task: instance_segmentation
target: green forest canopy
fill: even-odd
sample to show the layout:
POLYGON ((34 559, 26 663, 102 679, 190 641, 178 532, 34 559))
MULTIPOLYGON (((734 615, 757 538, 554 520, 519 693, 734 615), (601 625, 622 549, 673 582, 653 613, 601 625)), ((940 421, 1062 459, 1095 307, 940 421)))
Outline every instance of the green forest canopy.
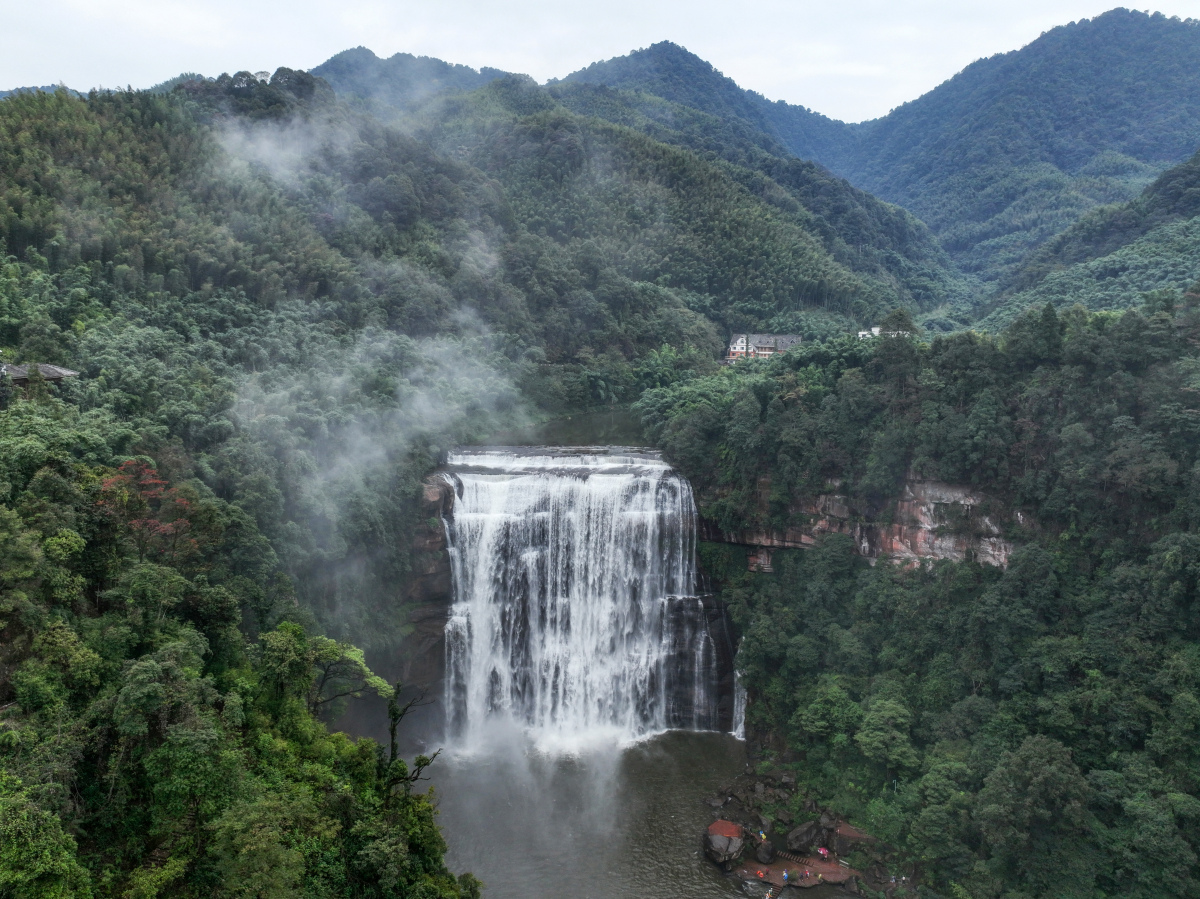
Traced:
POLYGON ((1200 759, 1196 755, 1200 675, 1200 289, 1181 298, 1152 297, 1145 308, 1114 314, 1030 309, 998 337, 969 332, 923 341, 912 336, 834 340, 646 393, 637 405, 655 440, 695 486, 700 512, 728 530, 805 524, 804 504, 835 489, 882 519, 911 478, 971 485, 988 499, 983 512, 1017 548, 1005 570, 965 561, 869 567, 847 535, 831 534, 811 550, 776 552, 773 574, 747 572, 745 551, 725 544, 704 544, 702 557, 744 638, 737 660, 750 693, 749 725, 788 753, 809 796, 849 814, 891 845, 943 896, 1196 896, 1200 843, 1200 759))
POLYGON ((430 801, 413 788, 429 758, 407 765, 393 750, 328 732, 319 718, 349 694, 395 695, 361 653, 395 652, 409 628, 395 588, 410 576, 421 483, 446 448, 543 416, 635 401, 652 435, 695 484, 702 512, 729 530, 782 526, 832 479, 882 515, 910 475, 976 485, 1003 509, 1027 512, 1033 531, 1004 520, 1020 550, 1005 573, 958 562, 910 571, 865 567, 843 540, 780 561, 777 576, 751 576, 730 550, 708 546, 705 559, 746 638, 739 661, 753 687, 752 724, 802 754, 809 790, 874 827, 950 895, 1173 894, 1195 893, 1194 687, 1196 297, 1180 274, 1191 264, 1194 161, 1167 172, 1132 203, 1094 213, 1021 268, 993 320, 1002 337, 961 330, 973 314, 971 286, 916 218, 790 155, 777 134, 640 86, 550 85, 401 57, 373 83, 371 100, 339 99, 326 82, 302 72, 177 79, 154 92, 22 93, 0 102, 0 359, 60 363, 81 373, 60 385, 0 386, 0 822, 24 839, 0 849, 0 893, 16 895, 288 895, 477 896, 477 881, 447 872, 430 801), (714 361, 730 329, 803 333, 804 349, 770 363, 718 368, 714 361), (381 106, 395 73, 413 82, 438 77, 457 92, 425 106, 415 97, 403 121, 381 106), (858 341, 847 333, 907 307, 938 336, 858 341), (1131 276, 1117 283, 1096 268, 1121 253, 1131 276), (1153 881, 1127 847, 1154 844, 1153 881), (1018 866, 1006 852, 1021 833, 1037 835, 1018 866), (1138 309, 1096 315, 1074 304, 1138 309))

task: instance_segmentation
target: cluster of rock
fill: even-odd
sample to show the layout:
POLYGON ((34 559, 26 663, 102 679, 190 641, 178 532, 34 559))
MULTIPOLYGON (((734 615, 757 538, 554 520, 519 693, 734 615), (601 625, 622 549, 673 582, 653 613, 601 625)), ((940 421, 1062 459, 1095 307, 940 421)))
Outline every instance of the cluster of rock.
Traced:
POLYGON ((826 811, 820 814, 818 818, 804 823, 790 831, 786 837, 787 849, 793 852, 807 854, 819 847, 826 847, 836 855, 846 855, 863 844, 876 842, 873 837, 855 828, 826 811))
POLYGON ((771 835, 777 826, 786 827, 792 823, 793 816, 790 810, 796 788, 794 776, 782 771, 774 771, 764 775, 743 774, 705 801, 714 811, 718 822, 732 823, 742 831, 736 835, 721 826, 714 832, 711 827, 705 838, 705 851, 709 858, 729 869, 743 854, 747 846, 754 845, 757 857, 771 853, 768 857, 759 857, 760 862, 769 863, 773 858, 773 842, 762 840, 759 835, 771 835))
MULTIPOLYGON (((711 861, 744 878, 783 885, 778 876, 784 868, 821 871, 824 883, 837 885, 856 893, 859 882, 892 895, 887 868, 877 850, 882 849, 872 836, 856 829, 810 799, 797 800, 795 779, 787 772, 776 770, 763 775, 745 773, 705 801, 714 811, 714 820, 704 835, 704 852, 711 861), (874 859, 867 875, 848 868, 838 858, 863 848, 871 849, 874 859), (827 849, 833 854, 830 860, 821 860, 817 850, 827 849), (799 809, 804 820, 796 821, 792 809, 799 809)), ((790 884, 798 887, 815 886, 820 880, 806 880, 790 884)))

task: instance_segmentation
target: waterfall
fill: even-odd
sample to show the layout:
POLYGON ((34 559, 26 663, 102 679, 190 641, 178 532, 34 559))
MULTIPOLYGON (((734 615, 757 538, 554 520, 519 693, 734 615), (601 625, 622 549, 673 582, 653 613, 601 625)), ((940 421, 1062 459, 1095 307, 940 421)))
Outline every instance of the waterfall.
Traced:
POLYGON ((735 673, 735 685, 732 735, 740 740, 745 740, 745 716, 747 701, 747 694, 739 673, 735 673))
POLYGON ((458 496, 446 523, 455 598, 446 630, 447 670, 445 703, 450 740, 463 746, 483 746, 492 724, 511 723, 528 732, 544 747, 567 747, 601 739, 631 740, 670 728, 713 729, 717 726, 717 655, 703 599, 695 595, 696 515, 690 485, 655 454, 618 448, 494 449, 462 450, 450 455, 446 476, 458 496))

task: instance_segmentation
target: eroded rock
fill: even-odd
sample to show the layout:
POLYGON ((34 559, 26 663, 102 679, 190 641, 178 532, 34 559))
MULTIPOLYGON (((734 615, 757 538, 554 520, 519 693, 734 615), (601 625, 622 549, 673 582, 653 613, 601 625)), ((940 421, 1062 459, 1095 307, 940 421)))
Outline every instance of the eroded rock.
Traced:
POLYGON ((727 865, 739 860, 746 846, 744 832, 741 826, 726 820, 719 820, 710 825, 706 834, 704 847, 706 855, 713 861, 720 865, 727 865))
POLYGON ((813 820, 800 825, 788 833, 786 840, 789 851, 801 853, 807 852, 821 841, 824 831, 819 821, 813 820))
MULTIPOLYGON (((873 561, 884 556, 898 563, 918 563, 925 560, 970 560, 1005 568, 1014 547, 1004 536, 992 516, 981 511, 988 505, 985 496, 968 487, 910 478, 888 514, 871 515, 871 510, 857 507, 852 499, 839 494, 823 494, 789 509, 793 517, 807 522, 777 531, 723 532, 710 522, 701 521, 701 539, 742 544, 756 548, 752 566, 763 571, 771 571, 771 554, 775 549, 812 547, 825 533, 849 534, 858 553, 873 561)), ((1014 515, 1014 520, 1023 525, 1024 519, 1014 515)))

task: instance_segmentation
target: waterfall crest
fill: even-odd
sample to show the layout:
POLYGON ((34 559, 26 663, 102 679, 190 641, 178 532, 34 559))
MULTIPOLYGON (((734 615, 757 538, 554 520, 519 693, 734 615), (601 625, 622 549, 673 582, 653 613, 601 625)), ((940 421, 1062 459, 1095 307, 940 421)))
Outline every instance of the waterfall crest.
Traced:
POLYGON ((529 732, 543 748, 568 747, 602 739, 631 740, 670 728, 713 729, 717 726, 716 650, 701 597, 695 595, 696 514, 690 486, 654 453, 617 448, 491 449, 453 452, 445 475, 458 495, 446 524, 455 599, 446 630, 446 709, 450 739, 466 747, 483 745, 489 725, 508 721, 529 732))

